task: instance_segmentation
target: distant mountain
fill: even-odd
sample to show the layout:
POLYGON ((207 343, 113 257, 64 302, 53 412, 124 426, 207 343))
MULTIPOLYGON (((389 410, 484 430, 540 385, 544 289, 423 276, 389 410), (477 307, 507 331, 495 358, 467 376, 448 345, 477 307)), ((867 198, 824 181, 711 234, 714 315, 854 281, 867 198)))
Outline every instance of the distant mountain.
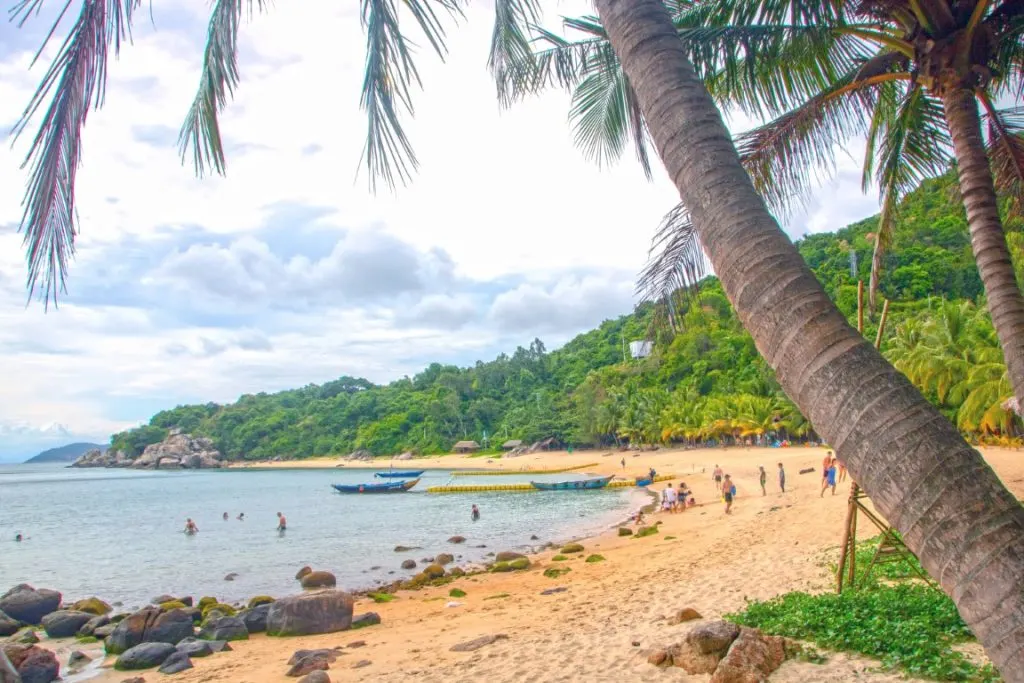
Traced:
POLYGON ((84 442, 77 442, 46 450, 24 462, 29 463, 72 462, 88 451, 94 449, 106 450, 107 446, 99 444, 84 442))

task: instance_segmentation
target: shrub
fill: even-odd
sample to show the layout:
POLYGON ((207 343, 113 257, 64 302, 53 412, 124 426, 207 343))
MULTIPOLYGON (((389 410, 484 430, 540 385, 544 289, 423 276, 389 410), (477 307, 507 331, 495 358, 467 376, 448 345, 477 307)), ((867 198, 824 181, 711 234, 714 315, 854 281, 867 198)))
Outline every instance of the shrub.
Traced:
POLYGON ((454 588, 449 591, 449 596, 455 598, 461 598, 466 596, 467 594, 466 592, 458 588, 454 588))
POLYGON ((578 543, 571 543, 566 545, 561 548, 560 552, 564 554, 568 554, 579 553, 584 551, 584 546, 578 543))
POLYGON ((598 554, 592 554, 586 558, 585 563, 595 563, 605 561, 605 559, 602 555, 598 554))

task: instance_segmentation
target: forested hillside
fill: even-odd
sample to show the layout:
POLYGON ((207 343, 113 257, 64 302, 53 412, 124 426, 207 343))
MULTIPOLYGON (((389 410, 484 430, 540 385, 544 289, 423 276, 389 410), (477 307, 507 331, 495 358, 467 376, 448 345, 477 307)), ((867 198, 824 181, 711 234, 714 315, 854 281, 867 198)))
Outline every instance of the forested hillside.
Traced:
MULTIPOLYGON (((680 295, 675 307, 675 330, 654 323, 659 304, 643 304, 630 314, 606 322, 550 353, 539 338, 510 354, 466 368, 433 364, 418 374, 381 386, 353 377, 272 394, 244 395, 236 403, 182 406, 156 414, 148 425, 112 436, 111 446, 133 456, 174 428, 212 438, 228 458, 251 459, 339 454, 364 449, 380 455, 412 450, 422 453, 447 452, 457 440, 472 439, 495 446, 508 439, 536 440, 552 436, 576 446, 734 439, 761 436, 797 439, 811 435, 810 427, 778 388, 771 372, 738 322, 716 279, 707 277, 695 296, 680 295), (625 344, 642 338, 655 341, 653 353, 646 359, 629 359, 625 344)), ((881 293, 892 301, 884 351, 971 438, 1005 439, 1013 435, 1015 418, 1000 406, 1010 394, 992 327, 983 310, 982 287, 971 253, 965 218, 951 174, 927 181, 904 201, 881 283, 881 293)), ((868 280, 877 218, 869 218, 832 233, 808 236, 797 243, 801 253, 845 314, 856 316, 856 279, 868 280)), ((1006 223, 1016 262, 1022 251, 1021 220, 1011 218, 1006 223)), ((866 334, 874 338, 878 316, 868 319, 866 334)))

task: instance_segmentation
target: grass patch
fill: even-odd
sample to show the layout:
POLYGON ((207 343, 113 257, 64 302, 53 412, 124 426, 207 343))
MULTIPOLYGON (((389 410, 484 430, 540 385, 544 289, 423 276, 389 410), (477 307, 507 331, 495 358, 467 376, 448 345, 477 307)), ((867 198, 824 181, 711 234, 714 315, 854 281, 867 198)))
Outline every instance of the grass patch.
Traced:
POLYGON ((944 593, 920 583, 904 583, 896 585, 869 583, 861 590, 813 595, 800 592, 789 593, 765 602, 750 602, 743 611, 725 616, 736 623, 758 628, 767 633, 808 641, 825 648, 853 652, 880 659, 885 667, 941 681, 969 681, 986 683, 1001 680, 990 664, 980 667, 951 647, 958 643, 973 640, 973 636, 960 617, 953 602, 944 593))
MULTIPOLYGON (((891 581, 898 581, 908 579, 915 579, 927 574, 913 555, 908 555, 904 560, 887 562, 875 565, 872 569, 868 581, 873 583, 880 579, 891 581)), ((858 583, 864 580, 865 573, 878 547, 882 537, 879 535, 858 543, 855 555, 856 574, 858 583)), ((829 566, 830 572, 834 575, 838 568, 837 562, 832 562, 829 566)))
POLYGON ((395 595, 388 593, 370 593, 366 596, 373 600, 374 603, 385 603, 395 600, 395 595))
POLYGON ((485 597, 484 600, 489 600, 502 599, 510 597, 510 594, 506 593, 502 593, 489 596, 485 597))
POLYGON ((543 573, 543 575, 548 578, 557 578, 571 571, 571 568, 567 567, 553 567, 546 569, 543 573))
POLYGON ((550 559, 555 562, 559 562, 568 561, 570 558, 565 555, 559 554, 557 554, 550 559))
POLYGON ((633 538, 641 538, 660 533, 657 525, 650 526, 640 527, 636 532, 633 538))
POLYGON ((468 594, 460 588, 454 588, 449 591, 449 596, 455 598, 460 598, 464 597, 468 594))
POLYGON ((99 642, 99 639, 93 636, 82 636, 80 637, 76 637, 76 642, 83 644, 88 644, 95 643, 99 642))
POLYGON ((605 559, 602 555, 598 554, 592 554, 585 559, 585 563, 595 563, 605 561, 605 559))
POLYGON ((672 535, 668 535, 664 537, 664 540, 668 541, 669 540, 675 540, 676 538, 676 537, 672 535))

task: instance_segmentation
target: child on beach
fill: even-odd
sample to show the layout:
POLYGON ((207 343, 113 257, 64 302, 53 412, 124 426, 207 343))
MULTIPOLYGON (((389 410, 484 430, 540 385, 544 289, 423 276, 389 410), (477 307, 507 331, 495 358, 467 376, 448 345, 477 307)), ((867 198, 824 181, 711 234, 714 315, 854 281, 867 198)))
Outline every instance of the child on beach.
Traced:
POLYGON ((766 471, 763 465, 759 465, 759 482, 762 489, 762 495, 766 497, 766 486, 767 476, 766 471))
POLYGON ((725 473, 722 485, 722 491, 725 504, 725 514, 731 514, 731 508, 735 492, 735 488, 732 482, 730 475, 726 474, 725 473))
POLYGON ((784 467, 782 462, 778 462, 778 477, 780 489, 782 493, 785 493, 785 489, 786 477, 784 467))
POLYGON ((826 489, 831 487, 832 491, 832 495, 835 495, 836 483, 836 461, 834 457, 826 470, 820 495, 822 498, 826 489))

